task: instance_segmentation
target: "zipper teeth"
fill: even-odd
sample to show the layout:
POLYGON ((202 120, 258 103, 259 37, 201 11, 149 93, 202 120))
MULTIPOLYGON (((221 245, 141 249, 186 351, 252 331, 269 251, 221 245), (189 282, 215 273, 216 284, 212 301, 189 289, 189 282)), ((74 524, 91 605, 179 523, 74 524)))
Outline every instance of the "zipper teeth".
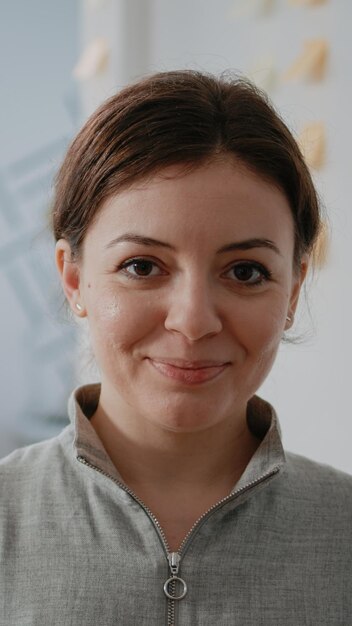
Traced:
POLYGON ((162 527, 157 519, 152 512, 136 494, 127 486, 123 483, 119 481, 109 474, 98 467, 89 462, 82 456, 78 456, 77 459, 83 464, 97 471, 101 474, 109 478, 126 492, 133 497, 136 502, 141 505, 141 506, 151 518, 156 526, 160 536, 163 542, 167 553, 170 553, 170 548, 162 527))
MULTIPOLYGON (((265 473, 256 479, 248 483, 239 489, 234 491, 213 505, 197 519, 188 532, 181 543, 177 551, 180 557, 191 535, 200 522, 202 521, 217 508, 220 507, 228 501, 264 480, 272 475, 276 474, 280 470, 279 466, 275 466, 270 472, 265 473)), ((110 479, 119 486, 135 500, 145 511, 153 521, 164 544, 167 554, 170 554, 170 548, 161 524, 152 512, 138 496, 127 486, 99 468, 86 460, 86 458, 82 456, 78 456, 77 459, 83 464, 92 468, 110 479)))
POLYGON ((246 491, 250 488, 261 482, 265 479, 275 474, 280 470, 279 466, 275 466, 270 472, 265 473, 256 479, 248 483, 239 489, 232 492, 227 496, 213 505, 197 519, 184 538, 181 543, 178 550, 179 555, 181 556, 190 537, 193 532, 198 525, 203 520, 216 509, 224 504, 236 496, 246 491))
MULTIPOLYGON (((168 614, 168 626, 174 626, 175 622, 175 600, 168 599, 168 610, 167 608, 168 614)), ((175 584, 173 581, 170 585, 170 589, 172 594, 176 593, 175 592, 175 584)))
MULTIPOLYGON (((275 466, 271 471, 264 474, 235 491, 213 505, 203 514, 195 522, 183 540, 178 550, 180 557, 184 550, 189 539, 195 529, 202 521, 216 509, 219 508, 228 501, 264 480, 279 471, 279 466, 275 466)), ((119 486, 135 500, 142 507, 152 520, 164 545, 167 555, 170 553, 170 548, 163 529, 158 520, 151 511, 144 503, 129 487, 98 467, 89 462, 81 455, 76 458, 83 464, 95 470, 99 473, 107 477, 119 486)), ((167 616, 168 626, 174 626, 175 622, 175 601, 168 598, 168 605, 167 616)))

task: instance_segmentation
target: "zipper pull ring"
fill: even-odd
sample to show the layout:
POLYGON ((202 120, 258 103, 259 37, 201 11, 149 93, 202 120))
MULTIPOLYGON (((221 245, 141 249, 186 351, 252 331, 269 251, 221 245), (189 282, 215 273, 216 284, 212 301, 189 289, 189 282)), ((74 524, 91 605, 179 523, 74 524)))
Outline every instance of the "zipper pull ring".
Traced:
POLYGON ((177 552, 173 552, 168 554, 168 558, 170 570, 172 575, 167 580, 164 585, 164 592, 167 597, 172 600, 180 600, 184 598, 187 592, 187 585, 185 581, 176 574, 178 574, 181 557, 177 552), (179 595, 175 595, 177 581, 181 587, 181 591, 179 595))

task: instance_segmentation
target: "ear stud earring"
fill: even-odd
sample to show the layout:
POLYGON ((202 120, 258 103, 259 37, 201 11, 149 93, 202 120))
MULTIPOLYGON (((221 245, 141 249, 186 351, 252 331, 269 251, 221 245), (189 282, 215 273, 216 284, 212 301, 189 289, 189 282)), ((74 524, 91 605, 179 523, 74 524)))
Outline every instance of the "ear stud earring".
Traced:
POLYGON ((289 323, 290 322, 292 321, 292 317, 288 315, 287 317, 286 315, 286 319, 289 323))
POLYGON ((75 305, 78 311, 82 311, 83 309, 83 307, 78 303, 75 304, 75 305))

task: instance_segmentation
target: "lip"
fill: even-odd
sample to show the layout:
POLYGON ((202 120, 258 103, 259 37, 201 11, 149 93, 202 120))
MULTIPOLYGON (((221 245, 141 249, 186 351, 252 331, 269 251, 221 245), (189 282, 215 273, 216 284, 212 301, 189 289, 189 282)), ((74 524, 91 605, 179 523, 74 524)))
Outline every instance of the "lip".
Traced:
POLYGON ((153 367, 161 374, 166 377, 188 385, 194 385, 203 383, 213 379, 220 375, 225 370, 229 364, 228 362, 209 360, 190 361, 181 359, 154 359, 148 358, 148 360, 153 367))

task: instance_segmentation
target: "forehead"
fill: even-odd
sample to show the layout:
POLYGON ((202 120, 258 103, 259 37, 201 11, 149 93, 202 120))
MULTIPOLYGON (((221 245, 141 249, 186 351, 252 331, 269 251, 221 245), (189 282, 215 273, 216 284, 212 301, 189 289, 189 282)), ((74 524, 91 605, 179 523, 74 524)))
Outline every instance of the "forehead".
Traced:
POLYGON ((90 240, 106 240, 128 231, 135 231, 145 236, 164 238, 168 241, 176 239, 195 244, 201 240, 204 245, 220 245, 225 238, 261 237, 282 240, 285 246, 293 247, 293 219, 287 199, 281 190, 232 158, 223 158, 186 170, 184 166, 177 165, 167 167, 146 179, 141 180, 108 199, 102 207, 86 238, 90 240))

